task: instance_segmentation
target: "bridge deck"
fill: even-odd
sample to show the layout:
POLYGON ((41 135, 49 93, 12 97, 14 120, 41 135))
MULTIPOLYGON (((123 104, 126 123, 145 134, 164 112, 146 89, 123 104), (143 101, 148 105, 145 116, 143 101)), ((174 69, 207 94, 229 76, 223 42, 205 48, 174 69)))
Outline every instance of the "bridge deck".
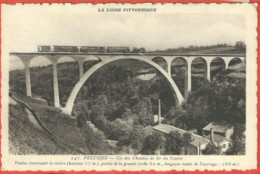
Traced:
POLYGON ((145 54, 137 53, 91 53, 73 52, 10 52, 10 55, 92 55, 96 56, 100 55, 117 56, 125 55, 129 56, 133 55, 134 56, 159 56, 157 57, 166 56, 176 56, 180 57, 199 56, 197 57, 206 56, 223 57, 244 57, 247 55, 243 54, 181 54, 163 53, 143 53, 145 54))

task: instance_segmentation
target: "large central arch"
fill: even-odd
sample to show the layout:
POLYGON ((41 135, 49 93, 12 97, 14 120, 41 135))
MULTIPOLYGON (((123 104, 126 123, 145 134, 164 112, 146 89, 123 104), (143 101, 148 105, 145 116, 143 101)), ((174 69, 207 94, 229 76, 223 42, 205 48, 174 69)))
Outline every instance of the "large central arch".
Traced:
POLYGON ((119 60, 124 60, 129 59, 138 60, 146 63, 154 67, 155 68, 167 79, 176 95, 176 99, 177 98, 180 105, 181 105, 184 100, 184 99, 176 84, 168 73, 159 65, 152 61, 148 59, 144 58, 139 58, 141 57, 136 58, 132 57, 117 57, 115 58, 110 58, 104 59, 100 62, 90 68, 82 77, 76 84, 71 92, 66 104, 65 108, 62 108, 63 112, 71 115, 75 100, 77 95, 81 88, 91 75, 95 72, 100 68, 109 63, 119 60))

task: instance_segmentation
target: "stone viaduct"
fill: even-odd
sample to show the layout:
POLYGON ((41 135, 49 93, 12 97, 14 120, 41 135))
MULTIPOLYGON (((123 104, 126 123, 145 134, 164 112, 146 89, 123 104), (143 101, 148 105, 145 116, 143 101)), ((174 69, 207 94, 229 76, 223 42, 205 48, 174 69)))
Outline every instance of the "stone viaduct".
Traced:
POLYGON ((185 82, 185 98, 192 88, 191 83, 191 66, 194 60, 200 58, 204 63, 204 69, 205 77, 209 82, 211 77, 210 72, 210 66, 214 59, 220 58, 224 63, 227 70, 232 59, 239 59, 243 62, 245 62, 245 55, 231 55, 227 54, 217 55, 210 54, 204 55, 184 55, 162 54, 156 54, 148 53, 144 54, 130 53, 121 54, 117 53, 67 53, 56 52, 44 53, 39 52, 29 53, 25 53, 11 52, 10 55, 19 57, 24 64, 26 87, 26 91, 27 95, 32 97, 30 75, 30 67, 29 67, 31 60, 37 57, 42 56, 50 60, 52 64, 53 68, 53 76, 54 98, 54 106, 60 108, 60 104, 58 83, 58 79, 57 68, 58 60, 63 57, 70 57, 74 59, 78 62, 79 68, 79 76, 80 78, 72 90, 70 94, 65 107, 61 108, 63 112, 67 114, 71 114, 73 108, 74 102, 79 91, 84 84, 92 74, 105 65, 114 61, 130 59, 137 60, 144 62, 150 65, 159 71, 168 81, 174 93, 175 93, 174 98, 178 101, 177 103, 181 105, 184 100, 184 98, 175 82, 174 81, 171 76, 171 68, 172 62, 176 59, 181 59, 185 64, 186 69, 185 82), (83 69, 83 65, 85 61, 89 61, 93 56, 101 60, 93 66, 84 73, 83 69), (165 61, 167 66, 166 70, 158 64, 153 61, 156 58, 161 58, 165 61))

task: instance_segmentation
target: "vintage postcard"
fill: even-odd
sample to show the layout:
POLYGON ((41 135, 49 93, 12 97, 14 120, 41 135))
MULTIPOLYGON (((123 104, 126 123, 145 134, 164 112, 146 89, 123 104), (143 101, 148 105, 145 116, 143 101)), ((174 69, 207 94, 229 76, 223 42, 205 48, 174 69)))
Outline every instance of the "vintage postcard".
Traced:
POLYGON ((2 30, 1 81, 2 85, 1 92, 2 99, 1 118, 2 127, 1 135, 2 170, 34 171, 63 170, 87 171, 126 170, 130 171, 151 170, 163 171, 176 170, 241 170, 256 169, 257 165, 257 4, 148 4, 71 4, 2 4, 2 13, 1 26, 2 30))

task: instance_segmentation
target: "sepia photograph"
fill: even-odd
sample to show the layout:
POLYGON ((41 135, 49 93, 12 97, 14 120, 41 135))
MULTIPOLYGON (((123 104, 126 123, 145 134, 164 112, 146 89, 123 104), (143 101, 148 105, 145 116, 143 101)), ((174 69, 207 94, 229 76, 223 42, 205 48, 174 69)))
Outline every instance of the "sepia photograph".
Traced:
MULTIPOLYGON (((253 76, 248 74, 248 62, 255 63, 256 57, 248 57, 249 48, 253 49, 253 42, 248 42, 250 36, 248 33, 249 23, 245 12, 237 10, 221 13, 216 10, 199 12, 199 5, 194 6, 195 12, 187 10, 183 12, 163 9, 163 5, 113 5, 109 4, 87 7, 83 5, 27 5, 6 6, 3 10, 7 15, 4 25, 6 33, 6 57, 1 58, 6 62, 6 84, 5 89, 8 94, 6 101, 6 141, 6 153, 14 157, 36 155, 100 155, 119 156, 130 155, 142 159, 152 156, 201 156, 242 157, 248 155, 248 136, 256 135, 256 122, 254 121, 256 105, 254 98, 250 100, 248 92, 248 81, 256 85, 256 71, 252 65, 253 76), (248 99, 253 102, 251 109, 247 107, 248 99), (253 134, 248 134, 248 129, 252 130, 253 134), (250 115, 248 109, 254 113, 250 115), (248 80, 249 76, 255 78, 248 80)), ((246 5, 235 6, 244 10, 246 5)), ((233 9, 230 4, 226 9, 233 9)), ((256 88, 252 85, 252 93, 256 88)))

